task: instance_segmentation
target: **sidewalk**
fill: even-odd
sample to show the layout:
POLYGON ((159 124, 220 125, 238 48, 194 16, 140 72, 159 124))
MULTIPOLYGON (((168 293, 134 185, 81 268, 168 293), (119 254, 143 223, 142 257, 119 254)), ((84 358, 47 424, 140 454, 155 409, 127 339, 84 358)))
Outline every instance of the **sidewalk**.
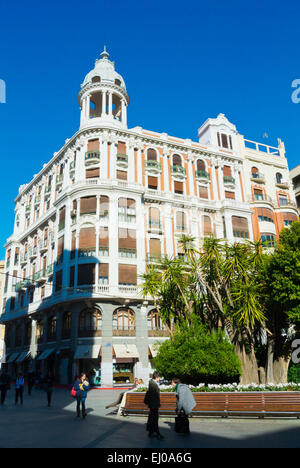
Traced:
POLYGON ((23 407, 14 405, 14 390, 8 392, 7 406, 0 408, 0 448, 13 448, 17 447, 32 448, 138 448, 168 448, 221 447, 277 447, 296 448, 300 447, 300 420, 275 420, 207 419, 194 418, 190 420, 192 434, 188 436, 182 436, 174 433, 174 419, 165 418, 160 421, 161 432, 165 437, 165 441, 158 441, 147 437, 145 417, 117 417, 114 411, 105 409, 106 405, 116 400, 120 392, 119 390, 96 390, 89 392, 87 400, 87 408, 88 416, 86 420, 76 419, 75 402, 71 397, 69 390, 56 390, 53 394, 53 408, 47 408, 46 395, 43 391, 33 391, 31 398, 25 390, 23 407))

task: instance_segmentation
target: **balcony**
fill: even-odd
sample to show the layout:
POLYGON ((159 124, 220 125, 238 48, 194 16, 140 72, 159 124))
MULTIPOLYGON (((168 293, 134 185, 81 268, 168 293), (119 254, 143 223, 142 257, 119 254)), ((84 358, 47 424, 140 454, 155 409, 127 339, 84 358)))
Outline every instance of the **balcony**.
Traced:
POLYGON ((69 169, 70 167, 70 173, 73 173, 74 172, 76 168, 76 164, 75 161, 72 161, 70 164, 69 169))
POLYGON ((98 151, 87 151, 85 155, 85 166, 92 165, 100 163, 100 152, 98 151))
POLYGON ((31 249, 29 249, 29 257, 31 260, 37 257, 37 247, 35 246, 31 249))
POLYGON ((45 189, 45 195, 44 193, 45 198, 49 197, 51 194, 51 186, 47 186, 45 189))
POLYGON ((25 286, 25 282, 23 281, 16 283, 15 287, 15 291, 18 293, 19 292, 24 291, 26 290, 25 286))
POLYGON ((98 255, 104 257, 108 257, 109 255, 109 249, 108 247, 104 247, 100 246, 99 249, 98 255))
POLYGON ((63 174, 59 175, 57 175, 56 178, 56 186, 61 186, 63 182, 63 174))
POLYGON ((47 278, 46 269, 42 269, 44 270, 41 270, 34 275, 34 281, 38 283, 43 283, 47 281, 47 278))
POLYGON ((128 166, 128 156, 126 154, 118 153, 117 156, 117 166, 127 168, 128 166))
POLYGON ((48 239, 43 239, 45 240, 40 240, 39 243, 39 247, 40 253, 43 253, 47 251, 48 249, 48 239))
POLYGON ((78 256, 81 257, 95 257, 95 253, 96 251, 95 247, 91 248, 82 248, 78 250, 78 256))
POLYGON ((290 184, 290 181, 286 179, 280 179, 282 180, 278 180, 276 181, 276 185, 278 188, 287 189, 288 189, 290 184))
POLYGON ((183 166, 179 165, 173 165, 175 166, 171 166, 171 173, 173 176, 182 177, 180 178, 186 177, 186 170, 183 166))
POLYGON ((137 254, 136 253, 136 249, 128 248, 119 248, 119 256, 121 257, 132 258, 136 258, 137 254))
POLYGON ((250 177, 252 181, 254 181, 256 183, 265 183, 265 176, 263 174, 256 172, 258 173, 251 173, 250 177))
POLYGON ((27 263, 28 259, 28 255, 27 253, 23 253, 25 254, 20 257, 20 262, 21 266, 25 265, 27 263))
POLYGON ((49 265, 46 269, 46 274, 47 276, 51 276, 53 273, 53 264, 49 265))
POLYGON ((147 160, 149 161, 145 161, 145 169, 150 172, 155 173, 157 173, 161 172, 161 166, 160 162, 159 162, 155 160, 147 160))
POLYGON ((223 178, 224 186, 226 187, 235 188, 235 178, 234 178, 231 176, 224 176, 223 178))
POLYGON ((162 230, 162 226, 160 222, 159 221, 155 221, 149 220, 148 229, 148 231, 153 232, 161 232, 162 230))
POLYGON ((131 214, 127 212, 128 213, 119 213, 118 217, 119 221, 119 222, 128 223, 135 223, 136 221, 136 214, 134 213, 131 214))
POLYGON ((39 205, 41 201, 41 197, 40 196, 36 196, 35 199, 34 203, 36 207, 37 206, 39 205))
POLYGON ((31 212, 31 205, 27 205, 26 207, 25 205, 25 215, 29 215, 31 212))
POLYGON ((199 171, 197 170, 195 174, 196 175, 196 179, 200 182, 207 183, 210 181, 210 176, 208 172, 206 171, 201 170, 199 171))
POLYGON ((24 281, 24 286, 25 288, 29 288, 33 286, 34 286, 34 282, 33 278, 29 278, 25 280, 24 281))

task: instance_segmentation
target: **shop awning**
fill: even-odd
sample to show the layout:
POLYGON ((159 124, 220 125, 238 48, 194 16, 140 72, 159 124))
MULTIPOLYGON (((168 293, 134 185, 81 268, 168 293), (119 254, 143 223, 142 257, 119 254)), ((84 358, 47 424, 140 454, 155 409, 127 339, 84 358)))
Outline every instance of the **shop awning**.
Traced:
POLYGON ((41 354, 37 359, 38 360, 43 360, 49 357, 55 350, 54 348, 49 348, 51 349, 44 350, 41 354))
POLYGON ((17 360, 15 361, 18 362, 23 362, 30 354, 30 352, 28 351, 21 353, 17 360))
POLYGON ((139 355, 138 350, 135 344, 130 344, 126 345, 122 344, 117 344, 113 346, 116 357, 117 358, 135 358, 139 359, 139 355))
POLYGON ((98 358, 100 353, 101 345, 81 345, 77 347, 74 357, 74 359, 96 359, 98 358))
POLYGON ((19 352, 11 354, 10 358, 7 360, 7 363, 11 363, 15 361, 15 360, 19 355, 20 353, 19 352))
POLYGON ((158 348, 156 344, 149 344, 149 347, 152 357, 156 357, 156 356, 158 353, 158 348))

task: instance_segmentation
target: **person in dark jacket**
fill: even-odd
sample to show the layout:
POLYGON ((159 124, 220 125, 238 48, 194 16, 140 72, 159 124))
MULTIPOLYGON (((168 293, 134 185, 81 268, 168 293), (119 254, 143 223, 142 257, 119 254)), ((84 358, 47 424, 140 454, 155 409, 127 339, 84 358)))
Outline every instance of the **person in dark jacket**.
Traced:
POLYGON ((82 373, 79 378, 75 381, 74 386, 74 390, 76 391, 77 409, 77 417, 80 418, 81 414, 80 406, 82 409, 82 418, 85 419, 86 415, 86 410, 85 405, 87 394, 88 389, 89 390, 90 386, 85 373, 82 373))
POLYGON ((192 393, 192 392, 188 386, 184 384, 182 384, 179 378, 172 378, 172 385, 175 389, 177 402, 176 412, 178 416, 175 421, 175 431, 178 432, 188 434, 190 433, 189 422, 188 418, 192 411, 196 405, 196 402, 192 393))
POLYGON ((35 383, 35 375, 32 369, 31 368, 28 372, 27 377, 28 391, 28 395, 30 396, 35 383))
POLYGON ((51 405, 52 396, 54 383, 54 378, 50 370, 48 372, 44 380, 44 388, 47 395, 47 399, 48 407, 52 406, 51 405))
POLYGON ((149 387, 145 397, 145 403, 149 408, 149 413, 147 425, 148 436, 151 438, 155 436, 160 440, 165 439, 160 433, 158 423, 159 418, 160 398, 160 390, 159 386, 160 376, 159 372, 155 371, 152 378, 149 382, 149 387))
POLYGON ((3 371, 0 376, 0 384, 1 400, 1 405, 4 405, 6 397, 7 391, 10 390, 10 378, 7 372, 3 370, 3 371))

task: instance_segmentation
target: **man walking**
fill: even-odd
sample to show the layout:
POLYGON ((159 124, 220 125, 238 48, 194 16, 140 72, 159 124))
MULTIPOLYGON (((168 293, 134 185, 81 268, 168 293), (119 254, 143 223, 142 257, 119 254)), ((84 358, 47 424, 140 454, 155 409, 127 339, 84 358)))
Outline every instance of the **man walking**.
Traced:
POLYGON ((160 376, 159 372, 154 371, 152 379, 149 382, 149 387, 144 400, 145 404, 149 407, 150 412, 149 413, 147 425, 147 431, 149 432, 148 436, 151 438, 156 436, 158 440, 162 440, 165 438, 160 433, 158 423, 159 418, 160 398, 160 390, 159 386, 160 376))
POLYGON ((16 387, 15 400, 15 405, 19 404, 18 403, 19 398, 20 396, 20 401, 21 405, 23 405, 23 401, 24 383, 24 378, 22 374, 20 372, 16 380, 16 384, 15 389, 16 387))
POLYGON ((6 397, 7 392, 10 388, 10 378, 7 372, 3 370, 0 376, 0 388, 1 398, 0 396, 1 405, 4 405, 6 397))

